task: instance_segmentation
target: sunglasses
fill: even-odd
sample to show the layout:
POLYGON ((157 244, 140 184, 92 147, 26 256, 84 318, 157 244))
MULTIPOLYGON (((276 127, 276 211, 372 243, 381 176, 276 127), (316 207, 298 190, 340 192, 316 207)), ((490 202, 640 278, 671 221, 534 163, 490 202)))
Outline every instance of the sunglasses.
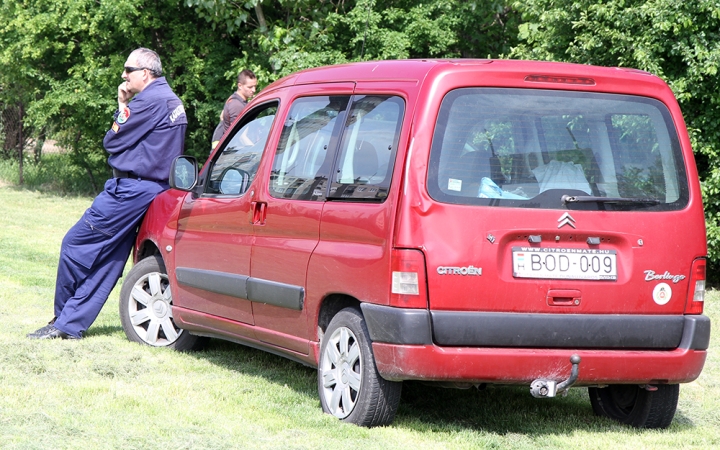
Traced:
POLYGON ((130 73, 141 70, 150 70, 145 68, 140 67, 124 66, 124 72, 129 74, 130 73))

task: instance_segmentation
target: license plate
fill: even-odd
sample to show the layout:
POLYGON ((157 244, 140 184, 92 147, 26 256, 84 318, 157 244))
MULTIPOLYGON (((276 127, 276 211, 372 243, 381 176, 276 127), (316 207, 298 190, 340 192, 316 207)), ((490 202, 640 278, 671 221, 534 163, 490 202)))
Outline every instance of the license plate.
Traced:
POLYGON ((562 279, 591 280, 604 280, 617 281, 617 252, 613 250, 556 248, 512 247, 513 276, 519 278, 562 279))

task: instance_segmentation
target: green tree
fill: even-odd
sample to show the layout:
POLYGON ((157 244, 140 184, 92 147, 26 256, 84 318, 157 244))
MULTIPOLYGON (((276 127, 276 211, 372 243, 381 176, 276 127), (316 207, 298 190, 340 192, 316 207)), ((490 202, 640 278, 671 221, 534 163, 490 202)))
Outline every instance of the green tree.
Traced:
POLYGON ((110 125, 123 62, 131 50, 143 45, 159 52, 168 81, 185 103, 188 119, 187 152, 201 158, 208 156, 210 137, 225 99, 232 92, 238 71, 248 67, 258 74, 261 87, 296 70, 322 65, 369 59, 440 57, 494 57, 508 52, 516 42, 517 19, 505 0, 470 2, 455 0, 430 0, 426 2, 403 0, 152 0, 0 0, 0 105, 22 105, 26 113, 23 124, 30 129, 51 129, 62 146, 70 149, 73 164, 86 173, 98 191, 109 172, 101 140, 110 125))
POLYGON ((598 65, 632 67, 648 71, 661 77, 668 83, 680 103, 690 134, 700 174, 706 211, 710 265, 708 274, 717 273, 720 263, 720 85, 717 69, 720 65, 720 3, 714 0, 697 0, 690 2, 678 0, 528 0, 512 4, 522 16, 523 23, 519 27, 521 44, 514 48, 512 56, 522 58, 573 62, 598 65))
POLYGON ((202 128, 211 128, 217 120, 217 104, 222 96, 216 95, 225 85, 223 78, 227 61, 236 56, 235 44, 229 37, 219 38, 207 30, 206 23, 178 0, 160 0, 151 2, 142 0, 1 0, 0 17, 0 92, 5 103, 21 102, 27 107, 26 124, 37 128, 49 126, 56 130, 53 136, 64 147, 70 149, 72 162, 86 172, 98 191, 109 172, 101 140, 112 122, 112 114, 116 107, 116 95, 124 60, 132 49, 143 46, 157 50, 163 61, 165 76, 186 104, 189 122, 187 149, 199 156, 207 156, 209 136, 202 128))
POLYGON ((496 57, 508 52, 516 42, 517 23, 516 16, 507 5, 507 1, 470 2, 458 0, 403 1, 363 0, 354 1, 346 0, 250 0, 246 1, 204 0, 186 0, 214 31, 237 37, 242 55, 232 61, 227 74, 229 78, 243 67, 250 68, 258 74, 262 84, 301 69, 360 60, 441 57, 496 57))

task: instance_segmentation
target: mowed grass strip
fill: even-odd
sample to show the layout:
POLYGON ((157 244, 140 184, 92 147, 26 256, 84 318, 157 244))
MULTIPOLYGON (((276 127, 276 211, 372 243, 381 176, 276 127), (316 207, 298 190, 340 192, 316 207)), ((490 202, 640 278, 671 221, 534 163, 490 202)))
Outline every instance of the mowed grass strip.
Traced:
MULTIPOLYGON (((52 301, 57 258, 62 238, 93 200, 88 197, 62 197, 21 190, 5 185, 0 188, 0 449, 232 449, 241 448, 288 449, 350 448, 373 449, 557 448, 600 449, 712 448, 720 446, 720 366, 716 352, 718 331, 714 333, 705 369, 699 380, 681 386, 679 408, 671 428, 661 431, 636 430, 593 415, 585 389, 572 389, 567 397, 542 400, 531 398, 528 386, 461 390, 436 388, 417 383, 405 383, 402 401, 395 421, 390 427, 366 429, 344 424, 320 411, 314 370, 276 356, 228 342, 212 340, 207 350, 188 354, 138 345, 126 340, 118 318, 118 287, 83 341, 33 341, 24 336, 52 318, 52 301)), ((720 315, 720 292, 709 293, 705 310, 715 323, 720 315)))

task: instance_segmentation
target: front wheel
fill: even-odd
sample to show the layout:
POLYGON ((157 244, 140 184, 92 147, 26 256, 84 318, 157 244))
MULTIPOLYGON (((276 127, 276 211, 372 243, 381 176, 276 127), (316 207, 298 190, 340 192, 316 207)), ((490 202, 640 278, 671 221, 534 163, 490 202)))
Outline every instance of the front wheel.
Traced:
POLYGON ((380 376, 375 365, 368 331, 361 313, 356 308, 347 308, 340 311, 331 321, 322 340, 320 359, 318 370, 318 388, 323 411, 347 422, 362 426, 370 427, 386 425, 392 422, 399 404, 402 383, 387 381, 380 376))
POLYGON ((192 335, 176 326, 173 320, 172 311, 172 297, 167 274, 163 261, 159 256, 155 255, 138 262, 130 271, 124 281, 121 289, 119 311, 122 326, 128 339, 132 341, 158 347, 168 347, 181 351, 195 349, 201 345, 201 338, 192 335))
POLYGON ((607 417, 622 423, 639 428, 667 428, 671 423, 676 410, 679 396, 679 384, 671 385, 658 385, 657 390, 651 391, 636 385, 613 385, 603 388, 587 388, 593 410, 596 415, 607 417))

